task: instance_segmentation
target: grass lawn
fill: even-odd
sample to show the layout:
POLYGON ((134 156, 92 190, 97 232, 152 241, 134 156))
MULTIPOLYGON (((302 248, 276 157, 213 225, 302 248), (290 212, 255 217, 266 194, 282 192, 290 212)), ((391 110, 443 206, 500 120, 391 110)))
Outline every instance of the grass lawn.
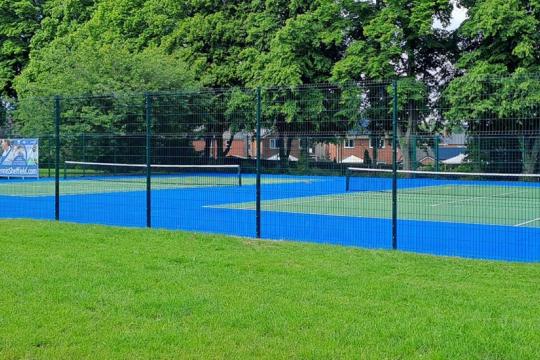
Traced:
POLYGON ((141 358, 361 358, 540 359, 540 265, 476 261, 300 243, 263 241, 168 231, 140 230, 47 222, 2 220, 0 226, 0 359, 141 358))

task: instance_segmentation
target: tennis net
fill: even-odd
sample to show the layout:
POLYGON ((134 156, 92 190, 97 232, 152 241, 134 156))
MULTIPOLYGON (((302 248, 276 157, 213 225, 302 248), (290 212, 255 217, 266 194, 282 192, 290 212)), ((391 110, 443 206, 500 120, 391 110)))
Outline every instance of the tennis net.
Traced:
MULTIPOLYGON (((481 185, 488 185, 500 182, 516 185, 529 183, 539 185, 540 179, 540 174, 518 174, 496 173, 466 172, 442 172, 411 170, 396 170, 398 180, 425 179, 424 184, 429 184, 430 181, 462 181, 457 184, 466 184, 467 181, 474 181, 474 184, 481 185)), ((366 178, 380 178, 384 179, 392 178, 393 174, 393 170, 389 169, 376 169, 368 168, 348 167, 346 171, 346 191, 361 191, 366 178)), ((414 184, 422 184, 415 180, 414 184)))
MULTIPOLYGON (((152 186, 154 189, 165 188, 208 186, 242 186, 242 174, 240 165, 215 165, 181 164, 151 164, 151 174, 152 186)), ((117 182, 131 184, 146 184, 147 164, 112 163, 69 161, 65 161, 64 166, 64 179, 77 180, 104 181, 117 182)))
MULTIPOLYGON (((396 198, 400 219, 411 219, 466 223, 475 223, 520 226, 529 226, 540 227, 540 174, 510 174, 486 173, 443 172, 397 170, 396 198)), ((392 170, 355 168, 347 168, 346 189, 351 195, 361 193, 364 198, 370 198, 372 202, 379 198, 384 203, 390 204, 392 200, 391 194, 393 190, 392 170)))

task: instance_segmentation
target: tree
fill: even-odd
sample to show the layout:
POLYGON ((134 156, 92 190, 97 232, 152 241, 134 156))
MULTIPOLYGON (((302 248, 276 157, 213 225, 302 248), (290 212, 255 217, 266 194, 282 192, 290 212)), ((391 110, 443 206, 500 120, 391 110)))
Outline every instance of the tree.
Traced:
POLYGON ((371 157, 370 157, 368 149, 366 149, 364 150, 363 159, 363 163, 369 167, 372 163, 371 157))
POLYGON ((32 37, 38 28, 43 17, 43 9, 45 0, 40 1, 20 0, 0 0, 0 95, 9 96, 14 97, 16 95, 12 86, 13 79, 20 73, 28 61, 30 49, 30 44, 32 37))
POLYGON ((57 37, 64 35, 78 27, 88 19, 97 0, 0 0, 0 95, 14 97, 18 96, 12 82, 21 73, 29 61, 31 51, 46 45, 57 37))
MULTIPOLYGON (((447 0, 421 0, 417 1, 399 0, 372 3, 371 16, 361 33, 353 35, 344 57, 336 63, 333 69, 333 78, 338 81, 378 79, 398 79, 400 114, 397 134, 402 152, 404 169, 412 169, 415 160, 411 153, 415 147, 415 134, 423 128, 432 127, 428 123, 434 119, 427 100, 448 78, 451 73, 450 56, 452 45, 448 32, 434 27, 435 20, 448 25, 452 8, 451 2, 447 0)), ((390 89, 380 88, 376 91, 374 85, 367 96, 374 102, 369 106, 380 109, 384 107, 391 110, 388 93, 390 89), (388 104, 380 104, 381 100, 388 104)), ((388 130, 390 122, 386 121, 381 124, 388 130)))
POLYGON ((512 75, 474 75, 470 73, 455 79, 449 86, 445 93, 445 98, 449 105, 445 116, 451 125, 469 133, 469 157, 477 163, 478 170, 487 170, 491 172, 514 172, 535 173, 540 163, 540 121, 538 117, 540 98, 540 77, 537 75, 517 72, 512 75), (521 163, 521 168, 511 165, 521 163))
POLYGON ((216 89, 209 91, 204 91, 199 95, 198 122, 201 126, 198 132, 205 143, 204 157, 206 162, 210 161, 210 148, 215 145, 217 161, 222 162, 230 150, 234 137, 238 131, 249 130, 254 121, 246 116, 255 109, 255 97, 248 91, 242 90, 243 81, 240 69, 242 62, 239 56, 246 43, 246 19, 252 12, 252 3, 244 1, 210 2, 188 1, 183 4, 183 12, 168 34, 161 36, 161 47, 182 59, 194 70, 195 77, 201 86, 216 89), (228 141, 224 145, 224 133, 230 133, 228 141))
MULTIPOLYGON (((131 52, 120 44, 102 45, 88 39, 72 48, 74 35, 58 39, 35 55, 32 61, 17 79, 15 85, 20 97, 18 112, 18 125, 21 131, 37 133, 52 133, 51 110, 38 111, 32 107, 36 104, 35 98, 57 95, 66 97, 84 95, 89 97, 86 103, 83 98, 79 98, 78 111, 92 115, 93 122, 77 123, 71 124, 73 133, 117 131, 125 120, 125 114, 119 113, 112 117, 103 113, 103 105, 99 105, 91 96, 111 93, 124 94, 173 89, 181 87, 188 88, 195 85, 192 74, 185 63, 176 57, 165 54, 162 50, 150 47, 140 52, 131 52), (100 112, 104 116, 97 116, 100 112)), ((141 106, 142 96, 132 96, 135 102, 134 106, 141 106)), ((69 131, 69 124, 65 124, 64 131, 69 131)), ((125 106, 116 109, 129 108, 125 106)))
POLYGON ((48 46, 54 39, 67 35, 76 31, 91 18, 98 3, 104 0, 45 0, 43 7, 43 12, 39 26, 34 33, 30 41, 30 50, 35 51, 48 46))
POLYGON ((263 93, 265 128, 272 131, 278 138, 280 166, 283 170, 287 168, 292 143, 295 137, 299 137, 298 141, 309 143, 308 135, 317 129, 321 131, 328 130, 336 112, 337 88, 307 86, 303 84, 323 83, 330 79, 332 66, 345 48, 344 35, 348 22, 342 16, 341 3, 329 0, 317 1, 268 1, 260 12, 248 17, 248 46, 241 52, 242 71, 246 84, 253 87, 260 86, 271 87, 263 93))
POLYGON ((462 2, 469 8, 469 18, 464 22, 459 30, 461 56, 456 64, 462 75, 451 83, 446 93, 447 100, 450 106, 447 116, 454 126, 467 125, 465 129, 471 136, 471 142, 477 141, 482 136, 483 148, 488 158, 484 163, 491 164, 491 170, 502 171, 514 171, 519 169, 492 169, 497 162, 494 156, 500 151, 508 153, 521 153, 521 157, 511 160, 516 162, 520 160, 523 165, 521 171, 528 173, 535 172, 540 161, 540 120, 538 120, 538 105, 540 97, 540 80, 537 75, 531 75, 540 71, 540 34, 538 30, 540 22, 540 8, 537 1, 519 0, 504 1, 500 0, 462 2))

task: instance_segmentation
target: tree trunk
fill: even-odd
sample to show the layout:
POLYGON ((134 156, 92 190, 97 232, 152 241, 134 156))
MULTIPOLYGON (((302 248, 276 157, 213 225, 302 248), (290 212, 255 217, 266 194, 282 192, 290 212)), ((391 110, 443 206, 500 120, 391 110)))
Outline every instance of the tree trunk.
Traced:
POLYGON ((307 169, 309 166, 310 156, 309 152, 310 144, 309 138, 305 137, 306 138, 301 138, 299 139, 300 143, 300 157, 299 161, 300 165, 307 169))
MULTIPOLYGON (((373 142, 375 146, 372 147, 372 156, 371 163, 370 167, 377 168, 378 156, 378 148, 379 138, 377 137, 370 137, 370 138, 368 141, 372 142, 370 141, 374 140, 373 142)), ((366 160, 366 156, 364 156, 364 161, 366 160)), ((369 155, 369 152, 367 152, 367 155, 369 155)))
POLYGON ((528 174, 534 174, 538 163, 540 152, 540 136, 535 138, 527 139, 522 139, 522 145, 523 173, 528 174))
POLYGON ((228 139, 226 147, 223 152, 223 156, 226 157, 229 153, 232 147, 235 134, 231 132, 229 139, 228 139))
POLYGON ((205 135, 204 142, 205 140, 204 154, 203 156, 206 163, 208 163, 210 159, 210 150, 212 142, 212 137, 208 135, 205 135))
POLYGON ((222 134, 217 133, 216 144, 216 148, 217 162, 218 164, 222 164, 224 160, 223 138, 222 134))
POLYGON ((402 160, 402 164, 403 170, 412 170, 411 151, 410 152, 411 140, 411 132, 409 127, 404 133, 400 126, 398 126, 398 138, 401 151, 402 160))
POLYGON ((484 157, 485 153, 483 152, 482 147, 481 137, 472 137, 467 146, 468 150, 468 159, 471 160, 473 172, 484 172, 484 164, 486 163, 484 157))
POLYGON ((414 113, 414 105, 412 101, 409 101, 408 105, 407 124, 406 130, 404 133, 402 128, 398 124, 397 128, 398 132, 398 138, 401 149, 401 151, 403 162, 403 170, 415 170, 416 157, 414 149, 415 151, 416 144, 414 140, 414 134, 416 130, 416 125, 417 121, 416 117, 414 113))
POLYGON ((286 153, 286 157, 288 161, 291 151, 292 147, 292 143, 293 139, 292 137, 288 137, 287 140, 286 153))
POLYGON ((286 155, 285 142, 285 138, 284 134, 280 131, 278 135, 279 158, 279 162, 280 166, 279 165, 280 170, 284 172, 286 168, 287 170, 288 164, 288 158, 286 155))
POLYGON ((278 133, 278 137, 279 159, 279 168, 281 172, 285 172, 288 167, 288 156, 286 155, 285 142, 286 121, 282 115, 278 115, 278 120, 277 118, 276 126, 278 133))

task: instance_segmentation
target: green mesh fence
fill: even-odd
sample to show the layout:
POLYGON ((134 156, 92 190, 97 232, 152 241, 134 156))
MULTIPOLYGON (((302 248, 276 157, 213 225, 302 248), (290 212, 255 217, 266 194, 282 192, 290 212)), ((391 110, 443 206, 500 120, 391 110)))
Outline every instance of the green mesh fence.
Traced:
POLYGON ((526 261, 540 261, 540 177, 540 124, 539 109, 540 79, 536 76, 517 76, 506 78, 461 78, 448 85, 425 84, 414 79, 284 87, 210 89, 182 92, 18 99, 19 102, 4 100, 0 128, 2 139, 39 139, 39 179, 1 178, 0 199, 5 205, 4 217, 57 218, 61 220, 129 226, 148 226, 268 238, 320 242, 376 248, 390 248, 447 255, 526 261))

